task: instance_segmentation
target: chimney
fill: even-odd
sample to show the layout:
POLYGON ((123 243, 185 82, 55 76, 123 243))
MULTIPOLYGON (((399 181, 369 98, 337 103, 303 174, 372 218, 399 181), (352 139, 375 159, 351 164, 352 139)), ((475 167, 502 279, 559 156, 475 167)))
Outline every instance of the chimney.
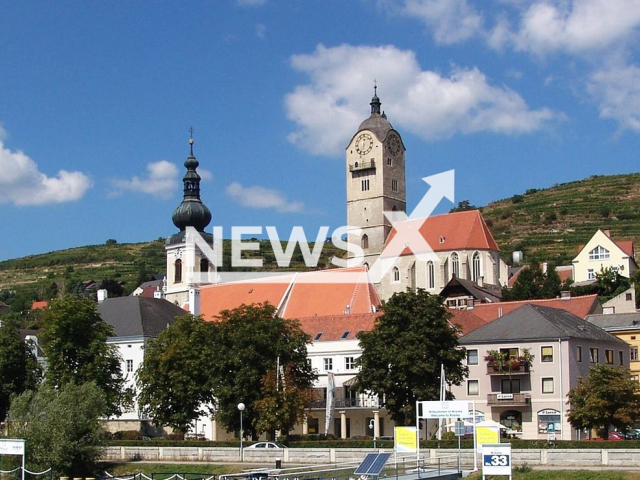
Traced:
POLYGON ((103 303, 108 297, 108 291, 105 289, 101 289, 97 290, 97 299, 98 303, 103 303))
POLYGON ((473 310, 474 308, 475 303, 475 299, 473 298, 468 298, 467 301, 467 310, 473 310))
POLYGON ((571 291, 561 291, 561 295, 560 296, 561 300, 569 300, 572 298, 571 291))
POLYGON ((479 287, 483 287, 484 285, 484 276, 481 275, 477 277, 477 284, 479 287))
POLYGON ((607 237, 611 238, 611 233, 609 229, 605 229, 604 232, 604 233, 607 237))
POLYGON ((189 311, 192 315, 197 316, 200 314, 200 290, 192 287, 189 291, 189 311))

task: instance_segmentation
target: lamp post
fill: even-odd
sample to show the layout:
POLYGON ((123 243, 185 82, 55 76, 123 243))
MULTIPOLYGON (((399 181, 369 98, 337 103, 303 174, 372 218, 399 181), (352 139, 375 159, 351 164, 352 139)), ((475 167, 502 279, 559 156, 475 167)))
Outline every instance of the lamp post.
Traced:
POLYGON ((240 456, 242 462, 243 460, 243 411, 245 407, 244 403, 240 403, 236 406, 240 412, 240 456))

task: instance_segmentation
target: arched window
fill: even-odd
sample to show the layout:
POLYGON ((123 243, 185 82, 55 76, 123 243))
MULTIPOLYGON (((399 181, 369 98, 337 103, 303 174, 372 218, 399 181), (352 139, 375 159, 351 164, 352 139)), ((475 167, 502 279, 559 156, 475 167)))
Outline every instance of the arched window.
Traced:
POLYGON ((518 411, 513 410, 509 410, 500 414, 500 423, 506 427, 510 430, 521 432, 522 430, 522 413, 518 411))
POLYGON ((200 260, 200 272, 208 272, 209 270, 209 263, 207 259, 204 258, 200 260))
POLYGON ((458 254, 454 252, 454 253, 451 254, 451 264, 452 276, 454 276, 459 279, 459 258, 458 254))
POLYGON ((365 234, 364 234, 361 239, 361 246, 363 250, 367 250, 369 247, 368 240, 368 236, 365 234))
POLYGON ((435 269, 434 264, 431 260, 427 264, 427 288, 431 289, 435 288, 435 269))
POLYGON ((369 265, 366 261, 363 265, 364 266, 366 271, 370 270, 369 269, 369 265))
POLYGON ((400 272, 398 268, 399 267, 393 267, 393 281, 395 282, 399 282, 400 280, 400 272))
POLYGON ((182 281, 182 261, 179 259, 177 259, 174 264, 175 270, 174 283, 181 283, 182 281))
POLYGON ((473 255, 472 260, 472 280, 476 282, 477 282, 481 274, 480 256, 479 252, 475 252, 473 255))
POLYGON ((610 258, 610 251, 605 248, 599 245, 595 248, 589 252, 589 260, 606 260, 610 258))

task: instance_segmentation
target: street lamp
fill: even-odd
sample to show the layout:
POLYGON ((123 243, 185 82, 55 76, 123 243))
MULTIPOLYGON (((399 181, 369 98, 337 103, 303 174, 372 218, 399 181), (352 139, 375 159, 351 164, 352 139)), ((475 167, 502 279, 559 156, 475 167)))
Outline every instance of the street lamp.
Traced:
POLYGON ((240 403, 236 406, 240 412, 240 453, 241 461, 243 461, 243 412, 245 408, 245 407, 244 403, 240 403))

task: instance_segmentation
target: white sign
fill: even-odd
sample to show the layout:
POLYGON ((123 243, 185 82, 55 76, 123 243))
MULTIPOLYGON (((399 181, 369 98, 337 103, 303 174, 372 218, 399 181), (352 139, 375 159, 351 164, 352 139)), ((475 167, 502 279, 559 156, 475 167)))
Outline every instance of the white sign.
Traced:
POLYGON ((512 475, 511 454, 511 444, 484 444, 482 448, 482 470, 483 477, 486 475, 505 475, 510 476, 512 475))
POLYGON ((466 401, 424 401, 419 403, 422 408, 422 413, 419 408, 419 418, 425 418, 429 419, 440 418, 465 418, 469 417, 469 403, 466 401))
POLYGON ((0 439, 0 455, 24 455, 25 449, 25 440, 21 439, 0 439))
POLYGON ((513 394, 497 394, 497 400, 500 400, 513 399, 513 394))

